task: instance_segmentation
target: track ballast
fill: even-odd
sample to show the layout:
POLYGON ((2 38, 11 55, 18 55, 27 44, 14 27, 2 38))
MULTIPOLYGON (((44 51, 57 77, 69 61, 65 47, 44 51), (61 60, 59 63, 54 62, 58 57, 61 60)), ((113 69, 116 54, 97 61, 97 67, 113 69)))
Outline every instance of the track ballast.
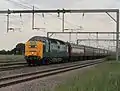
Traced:
POLYGON ((79 63, 78 65, 76 62, 76 64, 64 66, 50 69, 40 71, 28 73, 20 74, 12 76, 5 77, 0 79, 0 88, 16 84, 23 83, 24 82, 33 80, 45 77, 52 76, 57 74, 62 73, 73 70, 89 66, 94 65, 105 61, 102 59, 97 59, 99 60, 94 60, 91 62, 79 63))

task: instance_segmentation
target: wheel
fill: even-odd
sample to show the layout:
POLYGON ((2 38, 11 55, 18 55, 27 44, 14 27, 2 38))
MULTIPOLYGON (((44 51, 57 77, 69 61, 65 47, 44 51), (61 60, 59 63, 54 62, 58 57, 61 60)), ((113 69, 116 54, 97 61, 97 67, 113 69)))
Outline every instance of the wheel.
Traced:
POLYGON ((46 58, 46 65, 49 65, 50 63, 50 59, 48 58, 46 58))
POLYGON ((42 63, 42 64, 46 65, 50 64, 50 62, 49 58, 43 58, 42 63))
POLYGON ((31 62, 27 62, 29 67, 30 65, 31 67, 31 62))

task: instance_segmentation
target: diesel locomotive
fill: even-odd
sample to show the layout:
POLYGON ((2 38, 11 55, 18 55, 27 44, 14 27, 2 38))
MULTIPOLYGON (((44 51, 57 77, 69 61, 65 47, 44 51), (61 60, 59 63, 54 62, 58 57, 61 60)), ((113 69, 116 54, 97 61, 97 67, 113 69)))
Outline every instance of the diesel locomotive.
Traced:
POLYGON ((34 64, 32 65, 39 64, 37 65, 44 64, 57 63, 61 62, 65 62, 81 60, 92 59, 101 58, 109 55, 109 51, 107 50, 102 49, 98 48, 91 47, 82 45, 72 44, 71 43, 62 41, 58 39, 56 39, 40 36, 35 36, 31 38, 25 43, 25 58, 28 64, 30 65, 34 64))

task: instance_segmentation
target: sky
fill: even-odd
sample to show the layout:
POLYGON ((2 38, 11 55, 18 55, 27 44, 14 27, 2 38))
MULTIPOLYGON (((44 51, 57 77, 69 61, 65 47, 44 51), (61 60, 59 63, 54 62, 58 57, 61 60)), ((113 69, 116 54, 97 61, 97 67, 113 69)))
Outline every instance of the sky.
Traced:
MULTIPOLYGON (((0 17, 0 23, 1 27, 0 32, 0 49, 10 50, 15 47, 17 43, 24 43, 30 38, 33 36, 39 35, 40 36, 46 36, 46 32, 61 31, 62 31, 62 20, 61 22, 62 15, 59 16, 61 17, 57 17, 57 14, 44 14, 44 18, 42 15, 43 14, 35 14, 35 26, 39 28, 45 28, 45 30, 38 30, 40 31, 32 30, 31 22, 32 20, 32 15, 30 14, 22 14, 20 18, 20 14, 11 14, 10 17, 10 27, 18 28, 22 28, 20 32, 17 28, 15 32, 9 31, 7 34, 6 29, 6 15, 1 14, 0 17)), ((40 9, 83 9, 110 9, 115 8, 119 9, 120 7, 120 1, 118 0, 0 0, 0 10, 4 10, 11 9, 11 10, 16 9, 32 9, 32 7, 33 5, 40 9)), ((86 13, 83 18, 82 14, 65 14, 65 28, 74 29, 78 29, 80 25, 81 26, 83 27, 83 30, 79 30, 84 32, 88 31, 101 32, 99 31, 114 32, 116 31, 115 23, 107 14, 103 13, 98 14, 96 13, 94 14, 86 13)), ((69 40, 69 37, 66 35, 53 35, 53 38, 58 38, 62 40, 67 41, 69 40)), ((85 37, 89 35, 79 35, 78 39, 79 38, 87 38, 85 37)), ((71 39, 73 42, 76 38, 76 35, 74 34, 71 39)), ((111 13, 110 13, 114 18, 115 16, 115 14, 111 13)), ((95 35, 91 35, 92 37, 90 38, 95 38, 95 35)), ((99 37, 103 38, 105 37, 101 36, 99 37)), ((110 38, 112 37, 110 36, 106 36, 110 38)))

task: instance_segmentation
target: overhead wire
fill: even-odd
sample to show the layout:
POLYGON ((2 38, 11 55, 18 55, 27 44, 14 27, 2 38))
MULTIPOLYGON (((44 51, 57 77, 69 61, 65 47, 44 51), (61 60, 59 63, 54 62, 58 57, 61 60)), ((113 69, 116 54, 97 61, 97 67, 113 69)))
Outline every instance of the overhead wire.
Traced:
MULTIPOLYGON (((12 0, 5 0, 8 1, 12 3, 16 6, 16 5, 22 8, 27 9, 25 8, 29 8, 33 9, 29 6, 27 6, 17 2, 12 0)), ((22 27, 23 25, 22 16, 20 14, 20 21, 22 27)))
MULTIPOLYGON (((66 24, 67 24, 74 27, 76 26, 80 28, 82 27, 71 23, 66 20, 64 20, 66 24)), ((18 1, 21 3, 23 3, 28 5, 32 7, 33 7, 33 5, 28 4, 30 3, 24 2, 21 0, 18 1)), ((56 18, 60 20, 62 20, 62 17, 61 19, 59 12, 58 15, 56 18)), ((38 7, 34 5, 34 7, 34 8, 39 9, 41 8, 38 8, 38 7)), ((43 19, 45 16, 43 12, 42 15, 43 19)), ((50 14, 53 18, 54 16, 53 15, 49 13, 49 16, 50 14)), ((84 12, 82 17, 83 19, 84 16, 84 12)), ((44 24, 46 24, 45 21, 44 24)), ((57 30, 59 30, 58 28, 57 30)))
MULTIPOLYGON (((24 9, 28 8, 33 9, 32 7, 34 6, 28 6, 27 4, 27 6, 15 1, 11 0, 6 0, 14 4, 15 6, 18 5, 22 8, 24 7, 24 9)), ((38 14, 36 14, 40 16, 42 15, 38 14)), ((45 23, 44 22, 44 24, 45 24, 45 23)))
POLYGON ((24 5, 12 0, 5 0, 8 1, 14 4, 15 6, 18 5, 21 7, 21 5, 23 9, 23 6, 25 10, 27 8, 25 7, 30 8, 32 7, 26 6, 24 5))
MULTIPOLYGON (((13 2, 17 3, 18 4, 28 8, 31 8, 32 9, 33 6, 26 2, 22 1, 22 0, 19 0, 20 3, 14 1, 13 2), (26 5, 23 5, 23 4, 26 4, 26 5), (22 4, 19 4, 22 3, 22 4), (26 5, 27 5, 27 6, 26 5)), ((73 24, 69 22, 67 20, 65 20, 65 23, 67 23, 68 25, 74 26, 74 27, 77 26, 77 27, 81 27, 75 24, 73 24)), ((62 20, 62 18, 59 17, 54 17, 57 18, 57 19, 62 20)), ((40 9, 40 8, 34 5, 35 8, 37 9, 40 9)), ((48 14, 51 15, 53 18, 54 16, 52 14, 48 14)), ((8 1, 12 1, 12 0, 8 0, 8 1)), ((37 14, 38 16, 39 14, 37 14)), ((42 16, 44 16, 42 15, 42 16)), ((43 14, 43 13, 42 13, 43 14)))
MULTIPOLYGON (((19 2, 18 2, 11 0, 6 0, 9 1, 13 3, 15 4, 13 5, 18 5, 22 7, 27 8, 33 9, 33 6, 26 2, 21 1, 23 0, 19 0, 19 2), (22 3, 22 4, 21 5, 21 3, 22 3), (23 4, 24 4, 24 5, 23 6, 23 4), (26 7, 26 5, 27 5, 27 6, 26 7)), ((75 28, 75 26, 80 28, 80 26, 76 25, 71 23, 66 20, 65 19, 65 23, 71 26, 74 26, 75 28)), ((56 16, 57 19, 62 20, 62 18, 60 18, 59 14, 57 18, 56 16)), ((44 19, 44 14, 42 12, 42 16, 44 19)), ((34 6, 34 8, 39 9, 38 7, 34 6)), ((50 16, 55 17, 51 14, 48 15, 52 15, 50 16)), ((41 15, 39 14, 38 14, 36 15, 41 15)), ((46 24, 45 21, 44 24, 46 24)), ((46 32, 46 31, 45 30, 45 32, 46 32)))
MULTIPOLYGON (((30 3, 24 2, 21 0, 18 1, 25 4, 26 4, 32 7, 32 5, 28 4, 30 3)), ((74 24, 73 24, 69 22, 66 20, 64 21, 72 25, 77 26, 79 26, 74 24)), ((59 15, 58 13, 58 17, 55 18, 57 18, 61 20, 63 19, 59 17, 59 15)), ((36 9, 40 9, 40 8, 34 5, 34 6, 36 9)), ((51 15, 54 17, 52 14, 48 14, 51 15)), ((83 16, 84 18, 84 13, 83 16)))

